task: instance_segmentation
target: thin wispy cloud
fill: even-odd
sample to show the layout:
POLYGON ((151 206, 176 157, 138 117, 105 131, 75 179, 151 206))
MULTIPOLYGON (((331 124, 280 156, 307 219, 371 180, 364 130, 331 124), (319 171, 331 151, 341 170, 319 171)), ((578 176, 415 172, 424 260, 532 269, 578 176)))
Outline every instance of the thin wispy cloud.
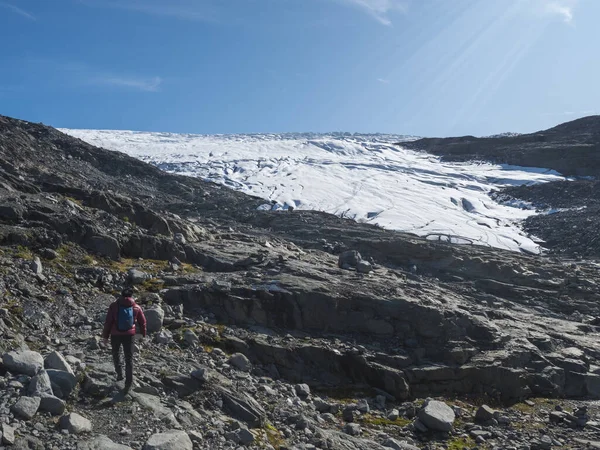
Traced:
POLYGON ((337 2, 348 6, 357 8, 363 11, 382 24, 390 27, 392 24, 389 14, 393 12, 407 12, 407 4, 405 0, 336 0, 337 2))
POLYGON ((80 0, 80 3, 90 7, 105 8, 136 12, 143 14, 164 17, 169 17, 189 21, 215 21, 215 15, 213 10, 209 3, 195 0, 172 0, 166 1, 162 0, 80 0))
POLYGON ((381 78, 377 78, 377 81, 382 84, 390 84, 390 80, 388 79, 381 78))
POLYGON ((46 82, 70 89, 74 87, 81 88, 88 90, 93 87, 100 87, 143 92, 159 92, 164 80, 159 76, 151 76, 124 71, 118 71, 106 69, 75 61, 63 61, 44 58, 31 58, 25 60, 25 64, 33 71, 46 73, 46 82))
POLYGON ((37 18, 31 14, 24 10, 10 3, 6 2, 0 1, 0 8, 7 9, 18 15, 19 15, 29 20, 35 21, 37 18))
POLYGON ((163 80, 159 77, 146 78, 124 77, 105 75, 106 76, 93 77, 89 79, 90 84, 127 88, 147 92, 159 92, 163 80))
POLYGON ((572 24, 574 19, 574 11, 578 3, 578 0, 528 0, 530 4, 532 4, 536 12, 539 14, 547 16, 553 16, 561 18, 566 24, 572 24))

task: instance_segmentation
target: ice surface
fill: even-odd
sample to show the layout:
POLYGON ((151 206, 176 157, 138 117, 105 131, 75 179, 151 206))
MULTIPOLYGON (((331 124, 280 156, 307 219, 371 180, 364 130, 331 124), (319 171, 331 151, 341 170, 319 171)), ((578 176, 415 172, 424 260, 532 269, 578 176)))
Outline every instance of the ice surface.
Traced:
POLYGON ((519 223, 536 211, 498 203, 488 195, 490 191, 504 186, 546 182, 562 179, 559 173, 543 169, 481 163, 447 163, 434 156, 401 148, 392 144, 406 138, 399 136, 384 135, 316 134, 198 135, 102 130, 61 130, 94 145, 123 152, 171 172, 195 176, 222 184, 243 192, 276 201, 284 209, 290 206, 299 209, 321 210, 360 221, 378 224, 386 228, 409 232, 426 237, 460 243, 472 243, 519 251, 539 252, 541 247, 520 229, 519 223))

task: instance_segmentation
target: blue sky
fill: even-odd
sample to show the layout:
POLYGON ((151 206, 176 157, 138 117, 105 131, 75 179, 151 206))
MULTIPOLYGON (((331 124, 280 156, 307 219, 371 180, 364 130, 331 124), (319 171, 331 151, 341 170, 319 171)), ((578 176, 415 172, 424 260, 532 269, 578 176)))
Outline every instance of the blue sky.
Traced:
POLYGON ((0 63, 0 114, 61 127, 208 133, 315 131, 385 132, 428 136, 483 135, 508 131, 530 132, 590 114, 600 114, 600 51, 600 0, 0 0, 0 37, 3 47, 0 63))

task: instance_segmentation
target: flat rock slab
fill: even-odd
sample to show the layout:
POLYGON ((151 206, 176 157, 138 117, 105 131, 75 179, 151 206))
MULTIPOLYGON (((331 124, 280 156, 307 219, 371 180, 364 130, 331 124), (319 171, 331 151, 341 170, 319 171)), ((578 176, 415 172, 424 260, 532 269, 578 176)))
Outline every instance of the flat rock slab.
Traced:
POLYGON ((55 416, 58 416, 63 414, 65 410, 66 406, 65 402, 59 398, 52 395, 42 395, 40 404, 39 411, 47 412, 55 416))
POLYGON ((92 440, 78 443, 77 450, 132 450, 131 447, 115 443, 106 436, 98 436, 92 440))
POLYGON ((28 395, 33 396, 52 395, 53 393, 51 382, 48 374, 45 370, 41 370, 38 374, 31 379, 27 389, 28 395))
POLYGON ((71 413, 71 414, 61 417, 60 422, 60 428, 68 430, 72 434, 80 434, 92 431, 92 425, 90 421, 82 416, 76 413, 71 413))
POLYGON ((36 352, 30 351, 14 351, 4 354, 2 358, 4 367, 11 372, 19 374, 23 374, 34 377, 44 366, 44 361, 42 355, 36 352))
POLYGON ((193 445, 187 433, 183 431, 172 430, 162 433, 155 434, 150 437, 143 448, 145 450, 193 450, 193 445))
POLYGON ((26 420, 29 420, 33 418, 37 412, 40 406, 41 401, 39 397, 22 397, 12 406, 11 410, 15 415, 26 420))
POLYGON ((441 401, 431 400, 419 411, 419 418, 426 427, 432 430, 447 432, 452 430, 453 425, 455 418, 455 412, 447 405, 441 401))
POLYGON ((61 353, 55 351, 46 356, 44 360, 44 367, 47 369, 53 369, 70 373, 71 375, 75 375, 70 365, 66 360, 61 353))

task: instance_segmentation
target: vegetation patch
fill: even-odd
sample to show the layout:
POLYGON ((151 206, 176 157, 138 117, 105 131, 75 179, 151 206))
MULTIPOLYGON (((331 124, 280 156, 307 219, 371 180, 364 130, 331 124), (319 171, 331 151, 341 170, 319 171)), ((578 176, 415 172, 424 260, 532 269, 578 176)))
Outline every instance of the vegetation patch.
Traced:
POLYGON ((383 427, 390 426, 394 426, 403 427, 408 425, 412 422, 409 418, 401 417, 395 420, 390 420, 384 417, 377 417, 370 414, 367 414, 362 417, 362 421, 366 424, 370 425, 383 427))
POLYGON ((460 437, 449 440, 447 444, 447 450, 456 450, 471 449, 477 447, 476 442, 470 437, 460 437))

